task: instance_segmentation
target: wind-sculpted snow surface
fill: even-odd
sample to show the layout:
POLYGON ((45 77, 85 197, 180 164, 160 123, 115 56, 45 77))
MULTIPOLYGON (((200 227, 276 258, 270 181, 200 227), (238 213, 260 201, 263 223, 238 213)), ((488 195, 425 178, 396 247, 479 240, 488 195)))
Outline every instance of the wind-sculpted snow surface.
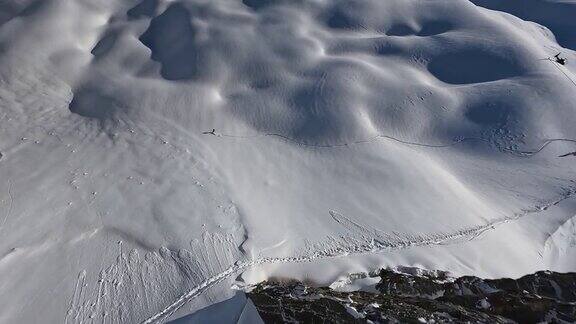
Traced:
POLYGON ((568 29, 576 3, 530 0, 530 13, 514 2, 450 0, 331 1, 313 0, 55 0, 37 1, 7 0, 0 3, 0 267, 0 322, 139 322, 174 319, 231 296, 228 286, 236 280, 255 281, 280 275, 324 281, 357 268, 412 265, 486 277, 517 276, 545 268, 575 270, 573 240, 575 160, 568 153, 576 151, 575 57, 568 29), (569 61, 565 66, 546 59, 560 51, 569 61))
POLYGON ((160 249, 159 253, 151 252, 141 259, 136 249, 126 253, 122 250, 122 242, 119 241, 120 251, 116 262, 101 272, 97 282, 87 282, 86 271, 80 271, 65 322, 84 322, 89 320, 115 322, 122 322, 128 319, 141 319, 151 309, 158 309, 160 305, 154 305, 160 300, 175 300, 159 312, 145 319, 144 323, 163 321, 191 300, 213 286, 247 269, 264 264, 298 263, 311 262, 320 259, 340 258, 349 255, 358 255, 406 249, 411 247, 456 244, 461 240, 473 240, 483 233, 505 223, 519 219, 533 213, 538 213, 573 196, 576 188, 566 189, 561 196, 518 214, 491 221, 489 223, 459 230, 451 233, 426 233, 419 235, 406 235, 398 233, 387 233, 378 229, 371 229, 349 218, 334 211, 328 211, 334 221, 346 229, 340 237, 330 237, 308 245, 304 251, 290 257, 269 257, 261 256, 251 259, 241 254, 237 249, 233 235, 223 237, 218 234, 204 234, 202 240, 191 242, 191 250, 182 249, 176 253, 164 247, 160 249), (168 298, 149 298, 161 294, 173 294, 185 287, 190 287, 188 291, 178 296, 173 295, 168 298), (129 309, 135 305, 122 302, 135 298, 143 301, 134 309, 129 309), (162 284, 165 280, 168 284, 162 284))
POLYGON ((215 274, 225 271, 237 261, 241 259, 233 235, 205 234, 202 238, 191 243, 189 249, 182 249, 176 253, 164 247, 157 252, 153 251, 140 256, 138 250, 122 251, 122 241, 118 242, 119 250, 116 262, 101 270, 96 280, 87 274, 87 270, 82 270, 79 274, 65 319, 65 323, 80 323, 92 321, 98 322, 119 323, 137 321, 142 321, 150 309, 160 309, 165 306, 164 301, 177 299, 184 289, 199 283, 215 274), (129 302, 135 300, 139 303, 129 302))

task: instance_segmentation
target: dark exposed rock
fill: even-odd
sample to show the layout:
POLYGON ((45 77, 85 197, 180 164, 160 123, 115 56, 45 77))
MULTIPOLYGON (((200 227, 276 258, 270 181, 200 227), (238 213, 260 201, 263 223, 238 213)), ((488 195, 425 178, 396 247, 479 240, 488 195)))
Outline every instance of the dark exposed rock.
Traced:
POLYGON ((406 296, 427 296, 432 298, 442 296, 444 292, 444 282, 447 278, 446 274, 441 277, 436 277, 430 274, 425 274, 417 276, 393 271, 384 268, 380 273, 381 282, 377 284, 376 288, 384 294, 406 296))
POLYGON ((514 280, 508 279, 486 280, 471 276, 467 276, 454 279, 441 272, 420 273, 415 275, 387 270, 381 270, 380 275, 381 280, 376 286, 377 292, 358 291, 350 292, 340 292, 324 287, 311 287, 296 281, 279 283, 275 282, 260 283, 248 295, 252 300, 263 320, 267 323, 443 323, 576 323, 576 273, 563 274, 552 272, 540 272, 514 280))

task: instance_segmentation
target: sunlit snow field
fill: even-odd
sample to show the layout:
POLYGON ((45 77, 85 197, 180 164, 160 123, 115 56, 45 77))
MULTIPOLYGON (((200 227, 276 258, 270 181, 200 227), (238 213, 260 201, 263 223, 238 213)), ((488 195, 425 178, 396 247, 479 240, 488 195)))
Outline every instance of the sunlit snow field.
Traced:
POLYGON ((170 321, 234 296, 233 288, 275 276, 307 279, 326 285, 349 273, 403 265, 488 277, 516 277, 538 270, 576 271, 576 156, 558 157, 576 150, 576 0, 512 0, 2 0, 0 8, 0 323, 129 323, 170 321), (567 66, 547 60, 561 51, 567 66))

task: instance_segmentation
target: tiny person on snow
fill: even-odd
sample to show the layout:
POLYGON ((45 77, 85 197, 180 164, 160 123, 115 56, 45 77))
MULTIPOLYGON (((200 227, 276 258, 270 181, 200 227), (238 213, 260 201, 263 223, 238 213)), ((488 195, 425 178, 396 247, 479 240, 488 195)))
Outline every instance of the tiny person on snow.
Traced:
POLYGON ((562 58, 560 57, 561 53, 559 53, 554 56, 556 63, 563 65, 567 64, 566 63, 566 58, 562 58))
POLYGON ((216 135, 215 130, 216 129, 213 129, 210 131, 203 132, 203 134, 207 134, 216 135))

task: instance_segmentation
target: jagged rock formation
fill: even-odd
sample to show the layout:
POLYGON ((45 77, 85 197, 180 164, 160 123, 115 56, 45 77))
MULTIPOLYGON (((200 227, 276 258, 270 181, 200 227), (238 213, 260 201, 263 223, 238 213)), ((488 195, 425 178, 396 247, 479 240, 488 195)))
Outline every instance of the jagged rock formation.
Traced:
POLYGON ((312 287, 297 281, 283 282, 263 282, 248 294, 266 323, 298 322, 303 323, 543 323, 572 323, 576 321, 576 273, 539 272, 517 279, 507 279, 487 280, 476 277, 466 276, 454 279, 441 272, 415 275, 387 270, 382 270, 379 275, 381 280, 373 292, 365 291, 341 292, 325 287, 312 287))

